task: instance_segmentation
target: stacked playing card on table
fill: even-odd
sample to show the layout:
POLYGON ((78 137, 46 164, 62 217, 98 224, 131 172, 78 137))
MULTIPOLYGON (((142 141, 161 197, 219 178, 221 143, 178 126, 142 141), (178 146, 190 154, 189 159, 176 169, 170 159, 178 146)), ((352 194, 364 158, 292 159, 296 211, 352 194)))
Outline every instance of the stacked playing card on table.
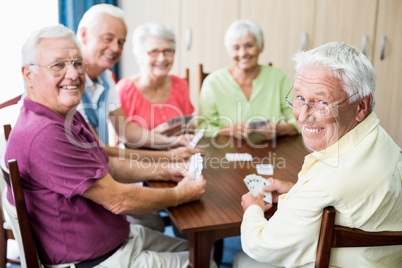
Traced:
POLYGON ((195 179, 196 179, 202 174, 203 166, 203 159, 201 155, 201 153, 197 153, 193 155, 192 155, 189 160, 189 172, 194 172, 195 174, 195 179))
POLYGON ((267 192, 264 192, 262 188, 265 186, 269 186, 271 183, 266 179, 262 177, 255 174, 250 174, 252 175, 247 175, 244 179, 244 181, 249 190, 253 195, 253 196, 257 196, 261 191, 264 195, 263 200, 268 203, 272 203, 272 194, 267 192))
POLYGON ((257 164, 256 167, 257 173, 261 175, 273 175, 274 171, 273 169, 273 165, 271 164, 257 164))
POLYGON ((225 158, 229 161, 231 162, 236 161, 252 161, 253 159, 251 155, 247 153, 226 153, 225 158))

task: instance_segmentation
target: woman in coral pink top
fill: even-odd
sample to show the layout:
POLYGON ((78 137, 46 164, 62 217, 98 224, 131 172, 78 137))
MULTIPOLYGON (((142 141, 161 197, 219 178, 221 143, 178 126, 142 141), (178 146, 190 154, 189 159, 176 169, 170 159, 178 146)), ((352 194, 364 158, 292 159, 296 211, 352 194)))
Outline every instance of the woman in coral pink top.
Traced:
POLYGON ((157 24, 147 24, 137 27, 133 34, 133 51, 141 70, 141 72, 131 77, 121 79, 117 84, 116 88, 121 102, 121 106, 127 117, 132 121, 140 125, 144 128, 151 129, 158 127, 156 131, 160 132, 166 130, 168 120, 174 117, 189 115, 193 113, 194 109, 189 97, 189 89, 186 81, 176 76, 168 74, 174 64, 175 44, 175 37, 173 32, 165 26, 157 24))

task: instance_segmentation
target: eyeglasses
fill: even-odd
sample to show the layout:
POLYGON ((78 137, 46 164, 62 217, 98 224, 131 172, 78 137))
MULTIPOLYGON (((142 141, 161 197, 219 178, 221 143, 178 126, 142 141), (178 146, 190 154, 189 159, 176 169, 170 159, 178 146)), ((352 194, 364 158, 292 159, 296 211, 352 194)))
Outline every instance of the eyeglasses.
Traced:
POLYGON ((166 49, 162 50, 155 49, 151 50, 147 52, 151 57, 155 57, 159 56, 160 53, 163 53, 164 56, 173 56, 175 53, 175 49, 166 49))
POLYGON ((59 77, 64 75, 67 71, 67 63, 74 67, 78 74, 82 75, 86 73, 88 69, 89 64, 85 61, 81 59, 72 59, 70 60, 66 59, 64 60, 58 60, 58 61, 47 66, 41 65, 31 64, 31 66, 36 66, 48 68, 51 73, 54 77, 59 77))
POLYGON ((353 94, 344 100, 333 106, 329 107, 321 101, 311 103, 307 103, 305 102, 303 97, 298 97, 293 103, 289 101, 288 97, 293 88, 294 87, 292 87, 285 98, 285 100, 292 109, 298 111, 302 109, 304 105, 307 105, 314 113, 322 115, 327 115, 330 113, 330 109, 332 109, 340 105, 345 102, 353 96, 357 94, 357 92, 353 94))

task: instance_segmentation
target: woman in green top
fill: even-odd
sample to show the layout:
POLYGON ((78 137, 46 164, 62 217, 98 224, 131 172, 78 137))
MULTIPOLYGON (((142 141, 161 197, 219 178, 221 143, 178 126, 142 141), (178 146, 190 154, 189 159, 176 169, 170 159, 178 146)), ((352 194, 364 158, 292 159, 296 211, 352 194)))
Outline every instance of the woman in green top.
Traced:
POLYGON ((248 138, 254 133, 261 135, 265 139, 272 139, 277 136, 298 134, 297 126, 290 107, 286 104, 285 97, 292 86, 291 82, 283 71, 273 67, 258 64, 258 58, 264 47, 263 33, 257 24, 248 20, 238 20, 233 23, 225 33, 225 45, 233 61, 233 65, 213 72, 206 77, 202 85, 200 100, 201 114, 201 124, 205 129, 205 136, 227 135, 243 139, 248 138), (250 122, 256 122, 269 120, 269 124, 250 124, 250 122))

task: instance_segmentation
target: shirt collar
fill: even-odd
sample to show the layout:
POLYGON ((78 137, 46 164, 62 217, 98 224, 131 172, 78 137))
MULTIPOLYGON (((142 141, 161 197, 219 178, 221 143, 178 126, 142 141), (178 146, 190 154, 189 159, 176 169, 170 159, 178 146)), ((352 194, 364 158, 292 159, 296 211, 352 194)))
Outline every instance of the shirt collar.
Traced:
POLYGON ((339 157, 343 155, 351 150, 357 145, 372 131, 378 126, 379 122, 378 118, 374 112, 372 112, 361 122, 332 145, 324 149, 319 151, 315 151, 305 157, 305 161, 302 169, 303 171, 305 167, 312 166, 315 162, 320 161, 329 165, 337 166, 339 157))
POLYGON ((72 130, 73 128, 73 132, 77 133, 81 132, 83 127, 81 123, 77 122, 76 118, 77 114, 77 112, 74 113, 74 123, 73 125, 64 118, 52 110, 41 104, 33 101, 27 98, 24 98, 24 102, 23 107, 24 108, 33 112, 39 115, 44 116, 55 122, 63 125, 66 127, 71 127, 72 130))

